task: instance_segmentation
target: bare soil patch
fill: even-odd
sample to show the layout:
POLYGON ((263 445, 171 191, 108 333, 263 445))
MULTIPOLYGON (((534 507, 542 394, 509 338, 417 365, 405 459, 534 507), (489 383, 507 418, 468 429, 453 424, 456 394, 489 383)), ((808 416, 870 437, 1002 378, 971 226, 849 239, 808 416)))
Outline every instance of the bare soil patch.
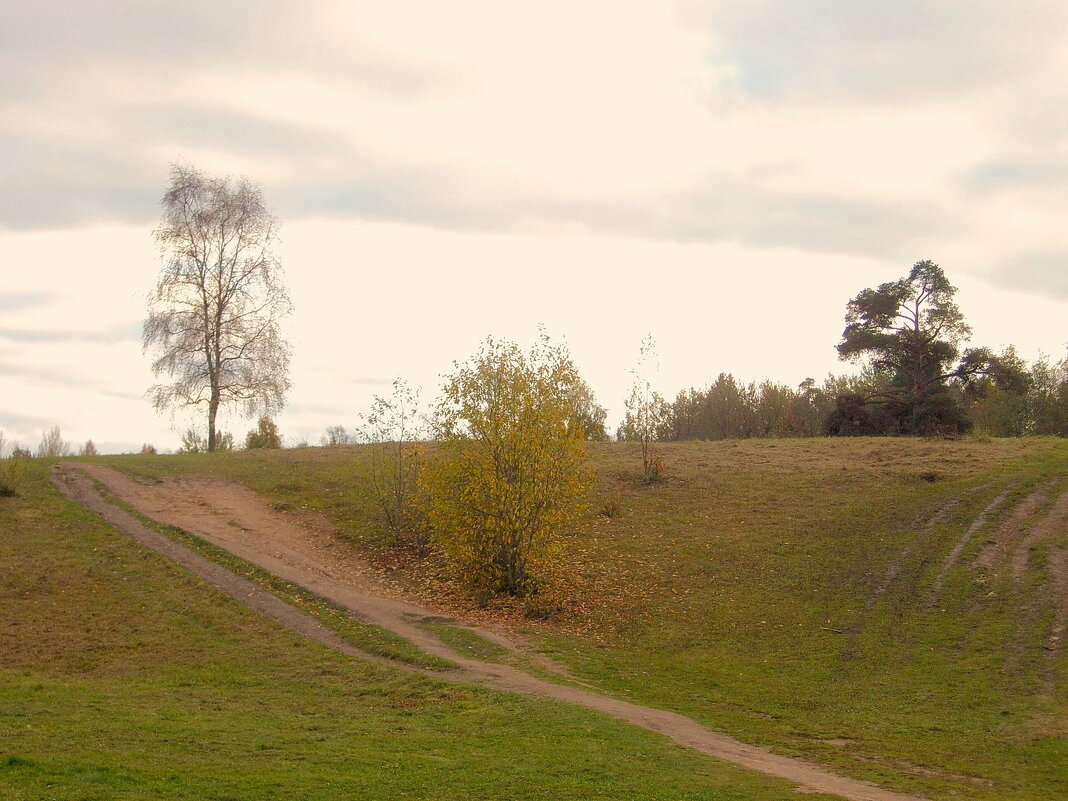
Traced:
POLYGON ((1026 521, 1032 517, 1048 496, 1048 489, 1042 488, 1031 493, 1015 507, 1009 517, 1003 521, 996 533, 994 542, 985 546, 980 553, 976 561, 978 565, 987 569, 992 569, 997 562, 1008 554, 1019 535, 1026 521))
POLYGON ((1064 646, 1065 637, 1068 632, 1068 547, 1058 547, 1051 552, 1049 562, 1052 587, 1056 601, 1055 616, 1045 648, 1047 652, 1043 679, 1045 688, 1048 694, 1052 694, 1056 686, 1056 672, 1058 660, 1064 646))
MULTIPOLYGON (((1048 554, 1048 585, 1052 597, 1054 614, 1049 634, 1044 647, 1046 655, 1042 678, 1046 695, 1052 695, 1055 690, 1057 665, 1068 629, 1068 544, 1053 544, 1048 554)), ((1047 514, 1020 543, 1013 555, 1013 578, 1017 581, 1022 579, 1027 569, 1032 547, 1043 541, 1052 539, 1068 530, 1068 492, 1064 492, 1058 498, 1047 514)))
POLYGON ((1012 554, 1012 574, 1015 581, 1021 580, 1026 572, 1032 548, 1041 542, 1052 537, 1057 533, 1065 530, 1065 523, 1068 518, 1068 491, 1061 494, 1043 519, 1036 524, 1028 534, 1018 544, 1012 554))

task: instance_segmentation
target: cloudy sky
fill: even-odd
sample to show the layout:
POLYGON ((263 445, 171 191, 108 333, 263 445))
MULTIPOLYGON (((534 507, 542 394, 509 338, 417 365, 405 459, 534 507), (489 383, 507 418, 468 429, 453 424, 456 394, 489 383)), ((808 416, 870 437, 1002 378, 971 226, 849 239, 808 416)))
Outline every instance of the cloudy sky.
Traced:
MULTIPOLYGON (((917 259, 935 259, 954 282, 977 345, 1016 345, 1025 358, 1063 354, 1068 338, 1068 7, 1062 0, 776 0, 543 0, 539 3, 402 0, 391 2, 202 2, 5 0, 0 11, 0 428, 7 440, 35 448, 43 429, 56 424, 77 445, 90 438, 107 451, 175 447, 190 418, 157 416, 143 394, 153 381, 139 340, 146 299, 161 267, 151 236, 172 162, 185 161, 211 174, 245 176, 258 183, 283 226, 280 253, 296 310, 290 321, 293 389, 279 424, 288 441, 317 441, 328 425, 354 426, 372 398, 401 375, 431 396, 453 361, 468 358, 487 334, 531 342, 540 323, 566 343, 613 420, 618 420, 641 338, 650 331, 658 343, 663 393, 706 384, 723 370, 745 380, 799 381, 845 370, 834 351, 846 302, 861 289, 901 277, 917 259)), ((232 417, 225 424, 241 438, 252 423, 232 417)))

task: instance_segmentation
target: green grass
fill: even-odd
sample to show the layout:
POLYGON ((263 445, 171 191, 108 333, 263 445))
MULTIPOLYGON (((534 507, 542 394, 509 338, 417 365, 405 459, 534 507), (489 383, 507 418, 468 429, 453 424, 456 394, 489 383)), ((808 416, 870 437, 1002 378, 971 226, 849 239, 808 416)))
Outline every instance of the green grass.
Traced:
MULTIPOLYGON (((1040 647, 1053 612, 1042 559, 1048 543, 1039 548, 1024 582, 1013 582, 1003 568, 988 575, 976 568, 977 555, 1017 502, 1038 487, 1068 490, 1068 442, 1053 439, 944 441, 858 439, 684 443, 660 446, 668 477, 655 485, 641 482, 638 446, 609 444, 590 447, 600 477, 592 510, 612 499, 620 509, 611 519, 591 515, 587 525, 569 535, 574 586, 581 589, 568 616, 521 623, 525 635, 566 663, 578 677, 628 699, 678 711, 743 739, 817 759, 846 773, 935 798, 1036 800, 1068 796, 1068 668, 1062 647, 1054 693, 1042 689, 1046 652, 1040 647), (936 573, 964 530, 1004 489, 1010 493, 945 577, 937 606, 928 606, 936 573), (941 524, 927 525, 935 512, 951 503, 941 524)), ((127 458, 115 464, 144 475, 190 472, 234 478, 280 502, 324 512, 367 556, 389 560, 389 554, 367 486, 361 448, 185 457, 127 458)), ((391 579, 417 593, 427 587, 424 563, 400 559, 391 579)))
POLYGON ((447 646, 462 656, 483 661, 501 664, 509 664, 515 661, 515 655, 508 649, 481 636, 472 629, 432 619, 423 618, 414 621, 419 627, 435 635, 447 646))
POLYGON ((320 800, 357 799, 614 799, 625 798, 771 801, 791 795, 789 786, 688 752, 653 734, 569 705, 502 694, 410 674, 345 656, 306 641, 247 610, 230 598, 114 531, 94 515, 64 500, 47 480, 47 466, 34 461, 19 479, 17 497, 0 498, 0 796, 6 801, 148 799, 320 800))
POLYGON ((510 666, 549 683, 589 688, 579 680, 549 670, 535 659, 524 653, 513 651, 486 638, 466 626, 445 622, 449 618, 413 618, 412 622, 419 627, 435 635, 447 646, 460 656, 491 663, 510 666))

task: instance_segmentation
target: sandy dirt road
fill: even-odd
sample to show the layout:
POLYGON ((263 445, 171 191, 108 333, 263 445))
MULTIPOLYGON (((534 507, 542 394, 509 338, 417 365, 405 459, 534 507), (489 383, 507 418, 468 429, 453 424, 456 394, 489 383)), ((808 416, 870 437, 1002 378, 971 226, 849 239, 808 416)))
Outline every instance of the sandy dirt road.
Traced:
MULTIPOLYGON (((333 535, 329 526, 272 509, 270 503, 244 487, 226 482, 185 478, 141 482, 105 466, 66 463, 56 467, 54 479, 63 494, 102 515, 110 523, 145 546, 168 557, 251 608, 316 641, 346 653, 412 670, 404 665, 361 652, 311 618, 248 581, 211 562, 145 525, 99 493, 95 481, 147 518, 188 531, 351 611, 357 618, 392 631, 425 651, 457 664, 455 671, 428 676, 472 683, 497 690, 534 695, 583 706, 660 733, 679 744, 720 759, 795 783, 799 792, 821 792, 856 801, 923 801, 919 797, 885 790, 869 783, 835 774, 820 766, 777 754, 714 731, 682 715, 616 699, 588 689, 545 681, 513 667, 463 657, 414 622, 424 618, 441 619, 436 613, 403 599, 390 597, 356 555, 333 535)), ((474 632, 537 663, 542 669, 567 677, 566 669, 512 637, 471 625, 474 632)))

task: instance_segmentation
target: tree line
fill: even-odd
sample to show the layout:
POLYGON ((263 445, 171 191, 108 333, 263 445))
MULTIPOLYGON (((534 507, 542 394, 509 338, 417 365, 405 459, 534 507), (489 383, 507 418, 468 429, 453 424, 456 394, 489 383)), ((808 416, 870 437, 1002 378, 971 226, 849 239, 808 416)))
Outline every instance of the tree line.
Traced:
MULTIPOLYGON (((886 435, 901 432, 872 420, 875 404, 870 399, 882 397, 887 378, 867 369, 855 376, 827 376, 820 384, 810 378, 795 387, 769 380, 745 383, 728 373, 720 373, 712 384, 680 390, 673 401, 657 398, 655 438, 661 441, 709 440, 760 438, 795 438, 842 435, 886 435)), ((1023 379, 1007 386, 985 376, 967 385, 951 383, 944 388, 951 406, 964 416, 956 419, 953 433, 971 432, 997 437, 1013 437, 1043 435, 1068 437, 1068 357, 1055 363, 1047 355, 1028 365, 1011 347, 999 356, 1023 379)), ((617 431, 618 439, 637 441, 639 437, 625 420, 617 431)))
POLYGON ((1010 346, 998 354, 985 347, 964 347, 972 332, 954 299, 956 290, 937 263, 927 260, 915 263, 907 276, 861 292, 847 303, 843 335, 836 347, 840 357, 862 367, 856 376, 828 377, 819 385, 810 377, 796 388, 769 381, 745 384, 722 372, 710 386, 681 391, 672 403, 654 394, 643 405, 644 420, 632 412, 632 403, 617 435, 622 440, 643 440, 652 431, 659 441, 765 437, 852 436, 956 436, 974 431, 995 436, 1051 435, 1068 436, 1068 357, 1056 363, 1045 356, 1028 366, 1010 346))

